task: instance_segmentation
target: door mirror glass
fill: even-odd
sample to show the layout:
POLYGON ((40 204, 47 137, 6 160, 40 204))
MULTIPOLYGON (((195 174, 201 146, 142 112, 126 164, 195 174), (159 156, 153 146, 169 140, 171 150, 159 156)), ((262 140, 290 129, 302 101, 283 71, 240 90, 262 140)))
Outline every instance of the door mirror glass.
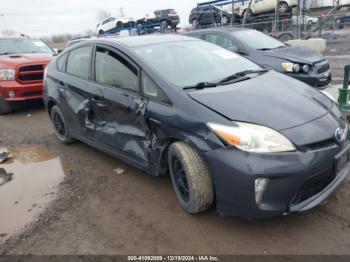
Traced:
POLYGON ((146 97, 163 103, 170 104, 169 100, 162 90, 148 77, 144 72, 142 75, 142 89, 145 96, 146 97))

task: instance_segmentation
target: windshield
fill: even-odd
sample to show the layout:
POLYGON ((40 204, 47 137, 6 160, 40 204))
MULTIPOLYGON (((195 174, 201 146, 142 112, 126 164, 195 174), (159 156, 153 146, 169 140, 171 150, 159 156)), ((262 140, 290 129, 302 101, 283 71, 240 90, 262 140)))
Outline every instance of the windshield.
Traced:
POLYGON ((248 70, 261 70, 262 68, 249 60, 227 50, 207 42, 193 40, 195 41, 185 41, 171 42, 145 46, 134 48, 135 52, 150 66, 168 81, 177 86, 182 87, 195 85, 201 82, 215 82, 220 80, 233 74, 248 70))
POLYGON ((258 31, 252 30, 241 30, 243 31, 238 31, 231 33, 231 34, 241 42, 247 45, 251 48, 257 50, 266 50, 278 48, 285 47, 286 45, 279 41, 265 34, 258 31))
POLYGON ((41 40, 37 39, 28 39, 25 38, 21 39, 0 39, 0 55, 3 54, 9 54, 30 53, 49 53, 51 54, 55 52, 46 44, 46 43, 41 40))

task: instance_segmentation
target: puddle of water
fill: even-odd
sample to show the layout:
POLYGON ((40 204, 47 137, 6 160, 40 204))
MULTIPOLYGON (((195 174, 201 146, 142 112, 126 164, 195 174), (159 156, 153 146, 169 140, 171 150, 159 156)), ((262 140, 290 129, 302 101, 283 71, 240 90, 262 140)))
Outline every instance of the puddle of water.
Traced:
POLYGON ((28 224, 33 222, 55 196, 58 190, 58 186, 64 177, 64 169, 59 157, 52 152, 45 148, 41 147, 25 146, 27 147, 17 147, 9 148, 12 158, 4 163, 0 164, 0 168, 4 168, 9 173, 13 173, 12 181, 0 186, 0 244, 8 238, 19 232, 28 224))

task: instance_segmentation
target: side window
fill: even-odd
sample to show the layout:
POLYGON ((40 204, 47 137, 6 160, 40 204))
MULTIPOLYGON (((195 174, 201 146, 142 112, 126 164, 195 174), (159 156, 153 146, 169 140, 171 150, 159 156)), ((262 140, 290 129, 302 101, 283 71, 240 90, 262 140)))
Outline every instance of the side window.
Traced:
POLYGON ((144 72, 142 74, 142 89, 145 96, 145 97, 156 100, 157 101, 168 104, 170 103, 169 100, 164 93, 144 72))
POLYGON ((91 46, 84 46, 86 47, 82 47, 72 50, 70 53, 68 57, 66 71, 67 73, 80 77, 84 79, 89 79, 90 64, 91 50, 91 46))
POLYGON ((68 53, 64 53, 66 54, 62 54, 59 58, 58 56, 57 63, 57 67, 58 71, 63 72, 65 71, 66 60, 68 55, 68 53))
POLYGON ((125 59, 119 55, 114 52, 102 47, 97 47, 96 54, 95 69, 95 73, 96 81, 100 83, 124 89, 135 92, 139 91, 138 83, 138 78, 137 69, 132 65, 125 59))
POLYGON ((205 40, 212 43, 227 49, 228 49, 235 45, 234 44, 232 41, 224 36, 213 34, 208 34, 205 36, 205 40))

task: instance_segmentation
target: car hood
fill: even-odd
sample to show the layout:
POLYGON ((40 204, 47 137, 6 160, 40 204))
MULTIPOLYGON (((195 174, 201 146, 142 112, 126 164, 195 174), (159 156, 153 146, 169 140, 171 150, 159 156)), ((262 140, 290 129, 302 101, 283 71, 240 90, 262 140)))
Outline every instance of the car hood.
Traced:
POLYGON ((272 128, 279 131, 301 125, 326 115, 334 105, 333 101, 320 92, 299 81, 274 71, 269 72, 248 80, 232 84, 199 90, 195 90, 188 93, 190 97, 201 104, 231 120, 258 124, 272 128))
POLYGON ((260 51, 263 55, 276 58, 285 59, 292 62, 297 62, 301 63, 312 64, 321 61, 325 59, 323 55, 316 51, 306 47, 298 46, 286 46, 288 47, 264 51, 260 51))
POLYGON ((9 68, 9 69, 13 69, 18 65, 26 64, 31 63, 44 63, 44 64, 48 63, 53 59, 53 55, 52 54, 42 53, 31 53, 27 54, 18 54, 4 55, 0 55, 0 67, 9 68))

